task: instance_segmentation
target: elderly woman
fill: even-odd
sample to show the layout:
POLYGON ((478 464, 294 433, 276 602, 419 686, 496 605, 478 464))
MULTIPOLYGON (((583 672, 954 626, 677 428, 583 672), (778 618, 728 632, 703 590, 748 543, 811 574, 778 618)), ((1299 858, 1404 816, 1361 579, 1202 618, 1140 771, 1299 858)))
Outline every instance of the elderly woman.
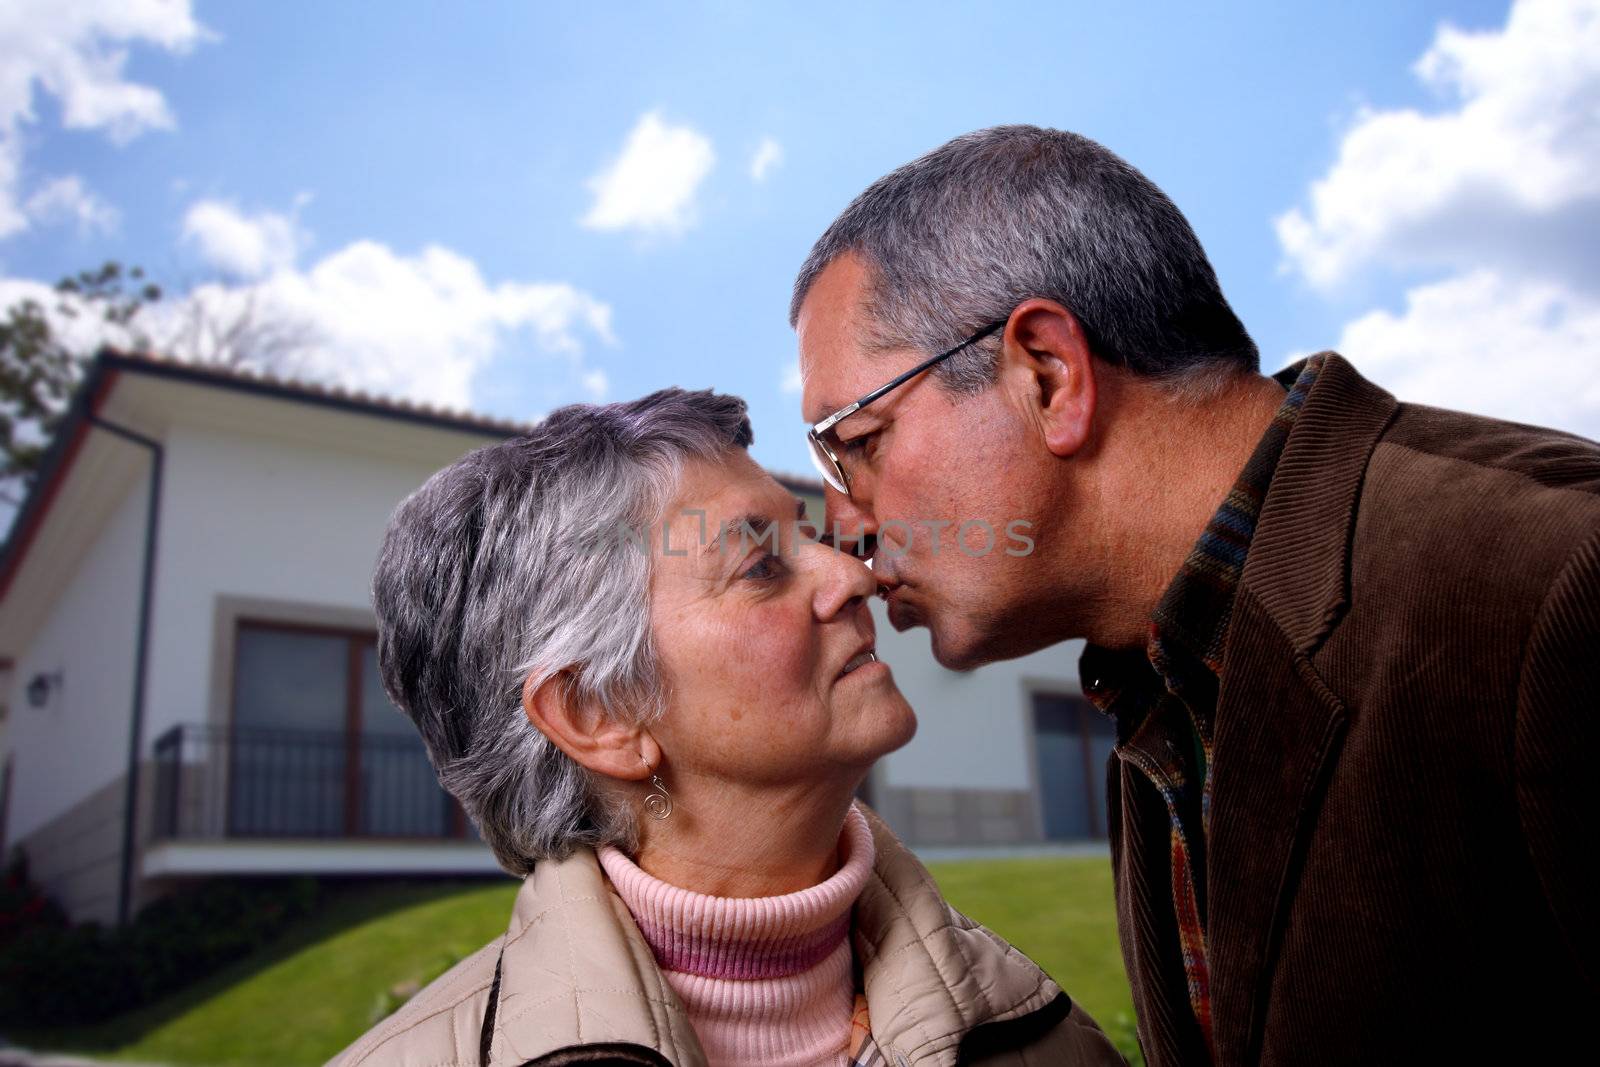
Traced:
POLYGON ((474 452, 436 475, 396 511, 374 580, 382 677, 391 697, 416 723, 444 785, 460 802, 504 868, 523 879, 506 933, 443 975, 343 1053, 337 1064, 726 1064, 1121 1063, 1096 1024, 1024 956, 944 903, 928 873, 852 795, 874 761, 912 738, 915 718, 874 649, 871 572, 858 560, 804 537, 795 500, 746 455, 753 433, 740 399, 668 389, 627 404, 560 408, 525 436, 474 452))

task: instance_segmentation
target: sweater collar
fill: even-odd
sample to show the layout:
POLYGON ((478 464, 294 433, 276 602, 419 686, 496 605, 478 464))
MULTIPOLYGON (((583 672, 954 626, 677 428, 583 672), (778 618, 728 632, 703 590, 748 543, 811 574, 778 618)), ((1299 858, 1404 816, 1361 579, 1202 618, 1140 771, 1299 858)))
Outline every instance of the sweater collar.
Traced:
POLYGON ((718 897, 680 889, 648 874, 614 846, 598 849, 599 862, 664 969, 709 978, 734 979, 781 978, 808 971, 830 955, 847 937, 851 909, 866 883, 874 861, 873 837, 862 814, 853 806, 848 811, 839 846, 841 869, 818 885, 788 894, 753 898, 718 897))
MULTIPOLYGON (((703 1067, 706 1059, 686 1014, 625 907, 610 889, 592 850, 581 849, 564 860, 541 862, 525 879, 503 942, 501 981, 495 987, 489 1065, 519 1065, 561 1049, 600 1045, 637 1050, 642 1063, 658 1058, 677 1067, 703 1067)), ((927 871, 874 815, 867 813, 876 848, 873 870, 856 905, 852 941, 871 1008, 873 1036, 888 1053, 904 1052, 913 1063, 955 1064, 963 1038, 979 1026, 1022 1018, 1060 1001, 1060 989, 1018 950, 1002 946, 979 927, 952 914, 927 871)))

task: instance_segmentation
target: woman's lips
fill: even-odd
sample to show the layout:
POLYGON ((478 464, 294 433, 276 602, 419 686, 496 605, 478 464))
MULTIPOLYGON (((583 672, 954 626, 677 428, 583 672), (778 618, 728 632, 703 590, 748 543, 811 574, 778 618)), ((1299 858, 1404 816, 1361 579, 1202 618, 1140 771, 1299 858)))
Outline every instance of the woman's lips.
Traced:
POLYGON ((841 678, 869 664, 878 662, 875 650, 869 648, 859 653, 848 661, 839 675, 841 678))

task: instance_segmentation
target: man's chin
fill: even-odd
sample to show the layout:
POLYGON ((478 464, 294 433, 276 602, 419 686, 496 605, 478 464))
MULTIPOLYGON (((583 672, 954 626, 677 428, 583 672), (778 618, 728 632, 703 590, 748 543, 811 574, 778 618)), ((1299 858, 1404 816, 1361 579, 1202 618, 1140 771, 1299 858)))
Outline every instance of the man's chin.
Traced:
POLYGON ((886 612, 889 622, 898 633, 921 626, 929 629, 932 653, 939 664, 949 670, 967 671, 990 661, 995 657, 982 655, 970 635, 958 632, 960 627, 944 621, 937 614, 926 611, 903 595, 892 595, 887 599, 886 612))
POLYGON ((953 628, 939 625, 937 620, 922 622, 929 627, 932 653, 937 662, 947 670, 965 672, 970 671, 1001 658, 994 655, 975 640, 973 635, 953 632, 953 628))

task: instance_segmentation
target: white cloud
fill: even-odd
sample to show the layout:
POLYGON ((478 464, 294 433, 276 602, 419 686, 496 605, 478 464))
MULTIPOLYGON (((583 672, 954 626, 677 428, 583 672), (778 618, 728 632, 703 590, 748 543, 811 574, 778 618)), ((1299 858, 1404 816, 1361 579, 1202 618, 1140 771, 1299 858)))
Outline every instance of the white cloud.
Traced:
POLYGON ((60 293, 51 285, 30 279, 8 277, 0 279, 0 315, 29 299, 38 304, 51 328, 52 336, 72 352, 85 357, 92 355, 102 345, 128 346, 133 338, 129 331, 105 322, 104 317, 85 310, 82 302, 68 294, 60 293))
POLYGON ((1472 267, 1489 260, 1548 275, 1579 273, 1594 281, 1600 247, 1600 0, 1517 0, 1503 30, 1469 34, 1445 25, 1412 70, 1453 107, 1430 115, 1413 110, 1365 111, 1345 135, 1335 165, 1310 190, 1308 207, 1290 210, 1275 221, 1287 264, 1319 288, 1333 288, 1370 264, 1472 267))
MULTIPOLYGON (((29 205, 36 194, 23 193, 25 128, 38 121, 34 107, 36 89, 57 99, 64 128, 102 131, 119 145, 148 130, 173 128, 174 120, 160 91, 124 78, 129 44, 148 44, 179 54, 208 36, 191 12, 189 0, 81 0, 69 4, 54 0, 7 0, 0 8, 0 111, 0 239, 24 229, 33 221, 29 205)), ((55 204, 48 196, 43 203, 47 209, 55 204)))
POLYGON ((775 139, 769 136, 763 138, 754 153, 750 162, 749 173, 752 180, 758 183, 763 182, 766 178, 783 160, 783 150, 781 144, 775 139))
POLYGON ((1432 272, 1434 280, 1408 289, 1402 311, 1370 310, 1345 326, 1338 348, 1402 398, 1553 426, 1600 438, 1600 227, 1600 0, 1516 0, 1503 29, 1469 34, 1445 25, 1412 70, 1445 99, 1438 112, 1368 110, 1345 134, 1335 164, 1309 191, 1308 204, 1275 220, 1286 266, 1325 291, 1399 270, 1432 272))
POLYGON ((603 369, 596 368, 583 375, 581 384, 593 401, 603 401, 609 392, 610 384, 608 376, 603 369))
POLYGON ((21 149, 14 138, 7 137, 0 131, 0 239, 27 228, 28 219, 24 210, 17 202, 17 187, 19 183, 21 149))
POLYGON ((714 167, 715 155, 710 140, 688 125, 669 126, 656 111, 644 114, 628 136, 618 159, 588 183, 596 199, 580 224, 598 230, 634 229, 649 233, 680 233, 694 224, 696 216, 694 200, 698 188, 714 167))
MULTIPOLYGON (((473 389, 480 372, 495 360, 519 360, 552 392, 568 391, 601 400, 611 385, 603 370, 586 364, 586 347, 595 343, 615 345, 609 305, 563 282, 487 281, 473 260, 446 248, 430 245, 414 255, 403 255, 376 241, 356 241, 303 268, 290 262, 257 279, 208 283, 144 309, 134 323, 156 351, 182 359, 225 362, 441 407, 509 412, 473 389)), ((0 278, 0 310, 29 297, 40 304, 69 348, 86 356, 105 342, 127 347, 134 337, 91 314, 70 315, 57 310, 65 300, 51 287, 29 279, 0 278)))
POLYGON ((785 394, 792 395, 798 395, 803 392, 804 384, 799 360, 795 359, 785 367, 780 384, 781 391, 785 394))
POLYGON ((202 285, 165 312, 166 319, 151 331, 159 338, 171 337, 180 356, 205 358, 204 337, 199 350, 185 351, 185 327, 197 318, 226 323, 249 317, 290 337, 289 354, 275 371, 430 404, 461 408, 487 405, 473 394, 474 377, 497 357, 524 352, 564 367, 575 385, 590 395, 606 384, 603 373, 584 366, 585 338, 613 344, 609 306, 569 284, 557 282, 487 282, 472 259, 445 248, 430 245, 414 256, 403 255, 376 241, 356 241, 302 270, 287 265, 249 285, 202 285))
POLYGON ((1399 397, 1557 428, 1600 438, 1600 304, 1552 282, 1509 279, 1486 269, 1410 290, 1403 313, 1372 311, 1345 326, 1337 348, 1399 397))
POLYGON ((209 266, 242 278, 256 278, 290 267, 305 244, 305 237, 294 215, 266 212, 248 216, 230 203, 214 200, 203 200, 192 205, 184 217, 182 230, 183 240, 194 246, 209 266))
POLYGON ((25 205, 25 213, 31 219, 44 223, 75 222, 81 234, 113 232, 121 219, 116 209, 86 188, 78 176, 70 175, 55 179, 36 189, 25 205))

